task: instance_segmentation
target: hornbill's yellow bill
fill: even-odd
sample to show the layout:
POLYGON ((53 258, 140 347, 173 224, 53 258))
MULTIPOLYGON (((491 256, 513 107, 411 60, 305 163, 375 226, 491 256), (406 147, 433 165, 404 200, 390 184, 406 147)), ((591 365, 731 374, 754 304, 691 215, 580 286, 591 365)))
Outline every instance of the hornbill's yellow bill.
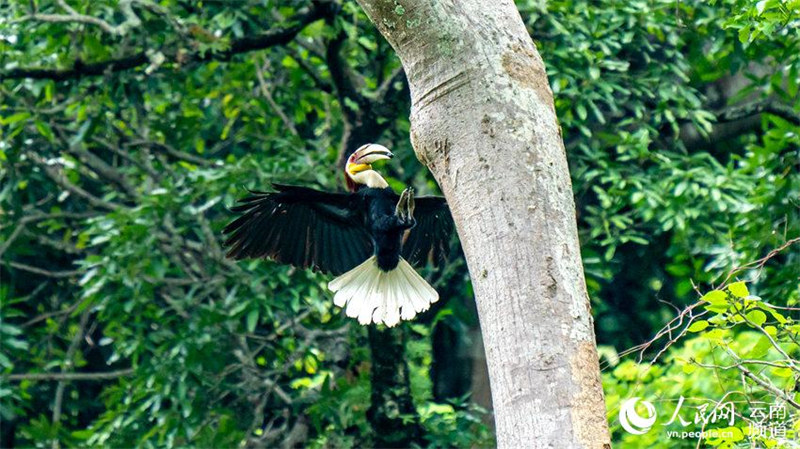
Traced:
POLYGON ((398 196, 388 185, 381 175, 372 169, 372 162, 393 157, 388 148, 375 144, 367 144, 355 151, 348 159, 345 169, 345 177, 350 193, 330 193, 297 186, 273 184, 275 192, 253 192, 231 210, 243 214, 226 227, 228 256, 235 259, 254 258, 269 258, 278 262, 338 275, 329 285, 334 294, 334 303, 345 309, 347 316, 357 318, 361 324, 380 323, 391 326, 412 318, 438 300, 438 294, 410 265, 423 265, 429 261, 438 266, 447 255, 453 223, 443 197, 415 197, 410 187, 398 196))

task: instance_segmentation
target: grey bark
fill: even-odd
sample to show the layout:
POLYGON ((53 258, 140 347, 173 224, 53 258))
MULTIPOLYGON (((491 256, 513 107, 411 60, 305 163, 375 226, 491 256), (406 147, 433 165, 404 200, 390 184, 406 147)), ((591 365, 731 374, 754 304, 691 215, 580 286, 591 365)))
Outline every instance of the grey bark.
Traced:
POLYGON ((431 169, 449 203, 471 273, 486 348, 499 448, 610 448, 593 328, 580 257, 573 197, 563 143, 543 63, 512 1, 456 0, 359 0, 366 13, 396 50, 408 76, 412 100, 411 140, 419 160, 431 169))

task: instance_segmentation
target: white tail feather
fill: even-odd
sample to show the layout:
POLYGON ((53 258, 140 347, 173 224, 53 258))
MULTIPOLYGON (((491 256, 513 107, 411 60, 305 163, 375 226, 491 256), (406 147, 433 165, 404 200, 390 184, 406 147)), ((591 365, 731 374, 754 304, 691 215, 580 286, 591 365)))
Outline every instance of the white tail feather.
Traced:
POLYGON ((431 304, 439 300, 438 293, 401 257, 396 269, 386 272, 378 267, 376 257, 372 256, 361 264, 331 281, 327 287, 334 292, 334 304, 345 309, 346 316, 357 318, 360 324, 382 323, 390 327, 395 326, 401 319, 406 320, 412 319, 416 314, 429 309, 431 304))

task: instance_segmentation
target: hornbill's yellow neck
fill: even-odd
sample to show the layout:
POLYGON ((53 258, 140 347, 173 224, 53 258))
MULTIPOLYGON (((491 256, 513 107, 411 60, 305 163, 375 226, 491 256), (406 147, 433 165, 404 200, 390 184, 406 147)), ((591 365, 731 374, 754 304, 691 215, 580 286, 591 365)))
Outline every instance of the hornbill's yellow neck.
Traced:
POLYGON ((380 174, 372 169, 372 163, 378 160, 385 159, 389 159, 394 155, 386 148, 377 144, 368 144, 361 147, 349 156, 345 169, 345 173, 348 180, 348 185, 353 192, 360 185, 372 188, 385 188, 389 185, 380 174))
POLYGON ((388 183, 385 180, 379 173, 372 169, 371 165, 367 164, 348 164, 347 170, 347 174, 352 181, 358 184, 373 188, 384 188, 388 187, 388 183))

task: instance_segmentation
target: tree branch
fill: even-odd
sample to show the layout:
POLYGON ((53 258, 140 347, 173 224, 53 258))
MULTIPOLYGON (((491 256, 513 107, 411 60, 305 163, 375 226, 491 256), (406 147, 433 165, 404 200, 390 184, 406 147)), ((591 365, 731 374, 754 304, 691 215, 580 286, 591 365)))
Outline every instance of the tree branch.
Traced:
POLYGON ((182 160, 195 165, 204 166, 209 166, 214 165, 214 162, 185 152, 177 149, 166 143, 147 140, 139 140, 131 141, 125 145, 138 146, 144 146, 158 150, 178 160, 182 160))
POLYGON ((341 53, 346 37, 345 32, 340 32, 335 38, 329 41, 325 52, 325 56, 329 71, 342 112, 344 124, 344 129, 340 145, 337 165, 343 167, 346 161, 348 153, 360 145, 372 142, 378 138, 389 125, 389 121, 379 122, 378 118, 392 116, 397 108, 400 102, 409 97, 408 84, 404 84, 404 88, 399 90, 393 88, 395 82, 406 79, 403 70, 398 69, 372 93, 368 94, 362 93, 360 87, 361 81, 358 76, 347 63, 341 53), (355 108, 350 104, 347 100, 355 104, 355 108))
MULTIPOLYGON (((211 52, 206 53, 198 52, 190 54, 186 60, 200 62, 214 60, 228 61, 236 54, 265 49, 277 45, 285 44, 292 40, 304 27, 317 20, 335 15, 338 10, 338 4, 328 0, 320 0, 312 3, 312 5, 296 15, 292 20, 293 24, 283 27, 270 30, 254 36, 248 36, 233 40, 230 46, 227 50, 215 53, 211 52)), ((57 81, 62 81, 123 71, 149 64, 150 60, 145 50, 135 54, 120 58, 88 63, 76 60, 72 68, 62 69, 33 67, 23 68, 16 68, 0 73, 0 81, 16 79, 51 79, 57 81)), ((172 60, 176 59, 174 54, 172 60)))
MULTIPOLYGON (((86 331, 86 327, 88 323, 90 315, 90 309, 86 309, 81 316, 78 329, 72 339, 65 355, 64 363, 62 366, 62 374, 67 374, 67 369, 71 369, 73 365, 72 359, 77 351, 81 341, 86 331)), ((52 416, 52 426, 59 426, 62 412, 63 397, 66 385, 64 380, 59 380, 57 386, 54 401, 52 416)), ((54 438, 51 443, 52 449, 57 449, 61 446, 58 438, 54 438)))
POLYGON ((25 221, 21 221, 16 227, 9 237, 0 245, 0 258, 21 233, 25 227, 25 221))
POLYGON ((125 22, 115 26, 99 18, 79 13, 71 7, 63 0, 57 0, 58 5, 68 13, 66 14, 43 14, 35 12, 18 20, 23 21, 34 20, 43 22, 58 23, 82 23, 97 26, 105 32, 117 36, 121 36, 127 33, 129 29, 140 25, 141 21, 132 8, 132 4, 135 0, 121 0, 119 3, 120 9, 125 16, 125 22))
POLYGON ((269 86, 266 81, 263 72, 268 68, 269 60, 264 59, 263 64, 263 69, 259 63, 254 64, 257 78, 261 93, 273 111, 280 118, 284 125, 295 137, 299 137, 299 134, 293 123, 274 99, 270 90, 269 86))
POLYGON ((781 398, 795 408, 800 410, 800 405, 791 397, 782 390, 770 382, 763 379, 756 375, 750 370, 743 366, 742 361, 731 349, 726 347, 725 349, 735 362, 736 363, 732 366, 737 369, 746 377, 773 394, 781 398))
POLYGON ((374 109, 373 113, 378 116, 389 116, 391 111, 397 109, 399 105, 406 101, 410 98, 410 92, 405 72, 401 69, 396 70, 376 91, 376 98, 374 101, 374 109), (394 88, 395 84, 399 82, 403 84, 399 90, 394 88))
POLYGON ((359 82, 356 75, 341 55, 341 50, 346 39, 346 35, 342 30, 337 36, 329 41, 326 50, 325 57, 331 77, 335 87, 336 94, 340 101, 342 112, 353 121, 356 116, 365 111, 360 111, 354 110, 346 104, 346 99, 349 99, 357 104, 362 109, 369 103, 361 94, 358 87, 359 82))
POLYGON ((53 271, 47 270, 21 263, 12 261, 7 261, 6 264, 14 268, 21 270, 48 277, 57 278, 64 278, 73 277, 83 273, 83 270, 57 271, 53 271))
POLYGON ((62 172, 58 171, 46 161, 39 156, 33 153, 28 153, 29 157, 40 166, 48 177, 64 189, 78 196, 87 200, 93 206, 113 211, 119 210, 120 206, 97 197, 80 187, 71 183, 62 172))
MULTIPOLYGON (((314 66, 313 66, 306 60, 298 49, 290 47, 287 49, 292 52, 293 59, 309 76, 314 82, 317 88, 329 94, 334 94, 334 88, 327 80, 323 79, 321 75, 314 66)), ((300 44, 301 48, 305 45, 300 44)))
POLYGON ((90 76, 98 76, 107 73, 114 73, 127 70, 147 64, 150 60, 144 51, 136 54, 122 58, 102 61, 86 64, 79 60, 75 61, 72 68, 66 69, 38 68, 15 68, 0 74, 0 81, 15 79, 51 79, 55 81, 62 81, 90 76))
POLYGON ((398 82, 404 82, 407 86, 405 72, 402 66, 400 66, 385 80, 381 84, 376 91, 377 98, 381 101, 385 100, 390 93, 393 89, 394 84, 398 82))
MULTIPOLYGON (((46 319, 58 316, 71 314, 73 312, 82 304, 88 299, 85 298, 78 301, 66 308, 66 309, 48 312, 37 316, 21 324, 21 328, 26 328, 31 326, 46 319)), ((41 283, 42 286, 46 285, 45 283, 41 283)), ((31 297, 35 296, 32 293, 31 297)), ((22 374, 17 376, 23 376, 22 374)))
POLYGON ((128 195, 135 198, 138 194, 133 186, 127 180, 123 174, 114 167, 108 164, 99 157, 84 148, 75 145, 68 148, 68 152, 76 156, 81 160, 96 174, 118 185, 128 195))
POLYGON ((725 288, 733 277, 739 273, 746 270, 755 269, 761 270, 770 260, 786 249, 795 244, 800 243, 800 235, 784 242, 782 245, 769 251, 767 255, 757 260, 749 262, 733 269, 727 274, 725 280, 715 289, 721 289, 725 288))
POLYGON ((734 106, 719 112, 717 115, 718 122, 730 122, 740 120, 763 113, 767 113, 778 116, 788 121, 797 126, 800 126, 800 116, 790 106, 776 102, 770 99, 747 104, 734 106))
POLYGON ((123 159, 131 163, 146 173, 157 182, 162 179, 161 175, 146 163, 143 162, 132 156, 131 152, 125 151, 118 147, 118 145, 106 140, 101 137, 93 137, 92 141, 123 159))
POLYGON ((415 415, 410 386, 409 371, 404 351, 407 339, 404 327, 379 329, 375 326, 369 326, 367 330, 373 365, 371 375, 371 405, 367 412, 367 419, 374 432, 374 445, 378 447, 407 447, 422 443, 424 431, 419 422, 419 418, 415 415))
POLYGON ((134 368, 125 369, 105 372, 93 372, 87 373, 81 372, 67 373, 30 373, 10 374, 5 378, 10 381, 20 381, 24 380, 37 381, 94 381, 114 379, 127 376, 134 373, 134 368))
POLYGON ((717 121, 707 136, 703 136, 692 124, 687 123, 681 126, 679 137, 687 148, 691 149, 708 143, 728 140, 750 132, 758 131, 761 127, 760 115, 766 113, 777 116, 795 125, 800 127, 800 114, 796 113, 790 106, 780 103, 772 99, 767 98, 762 100, 740 105, 731 106, 716 112, 717 121))

